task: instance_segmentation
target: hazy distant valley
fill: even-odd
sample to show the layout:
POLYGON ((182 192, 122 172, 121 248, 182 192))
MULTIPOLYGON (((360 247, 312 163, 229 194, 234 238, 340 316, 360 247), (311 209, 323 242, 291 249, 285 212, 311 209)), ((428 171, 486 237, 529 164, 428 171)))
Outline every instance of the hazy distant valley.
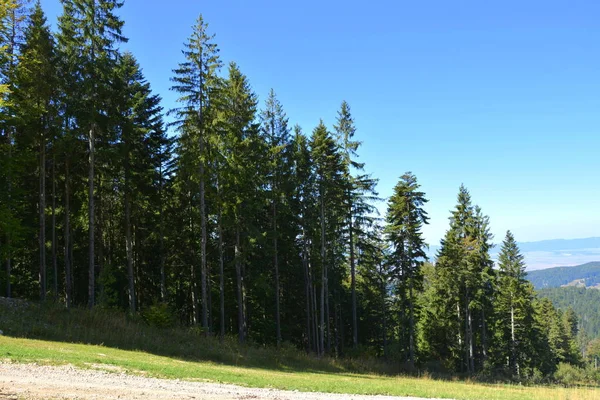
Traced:
MULTIPOLYGON (((528 271, 531 271, 556 267, 575 266, 596 261, 600 261, 600 237, 591 237, 593 238, 573 239, 560 239, 531 242, 523 242, 519 243, 519 248, 524 256, 528 271)), ((435 259, 439 246, 430 246, 428 257, 432 260, 435 259)), ((491 252, 492 259, 496 259, 500 249, 500 245, 496 245, 491 252)))

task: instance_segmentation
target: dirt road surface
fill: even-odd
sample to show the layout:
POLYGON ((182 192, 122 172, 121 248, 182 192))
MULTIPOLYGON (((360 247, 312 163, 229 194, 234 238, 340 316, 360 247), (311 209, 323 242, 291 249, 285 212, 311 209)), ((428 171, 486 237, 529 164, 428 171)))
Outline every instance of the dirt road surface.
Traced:
POLYGON ((76 399, 81 400, 176 400, 184 399, 205 400, 240 400, 244 399, 261 400, 338 400, 346 399, 361 400, 418 400, 417 398, 382 396, 368 396, 294 392, 269 389, 260 389, 213 383, 158 379, 140 376, 129 375, 105 365, 94 366, 90 369, 81 369, 70 366, 45 366, 29 364, 0 363, 0 400, 76 399))

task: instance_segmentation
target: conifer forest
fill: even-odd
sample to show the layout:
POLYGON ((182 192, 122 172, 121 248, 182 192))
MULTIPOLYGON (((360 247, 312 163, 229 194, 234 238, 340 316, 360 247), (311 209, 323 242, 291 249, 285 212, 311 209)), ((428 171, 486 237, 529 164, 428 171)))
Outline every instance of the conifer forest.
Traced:
POLYGON ((428 259, 422 229, 428 223, 427 198, 413 173, 398 171, 399 180, 390 199, 379 199, 376 179, 359 157, 361 150, 350 105, 340 99, 339 110, 323 110, 324 115, 337 115, 333 127, 316 120, 313 126, 296 126, 273 89, 266 99, 258 99, 245 73, 234 63, 224 65, 219 56, 218 38, 201 15, 180 45, 186 60, 172 66, 172 90, 179 95, 176 109, 163 109, 160 94, 153 91, 134 55, 120 50, 124 22, 119 16, 120 0, 62 0, 63 11, 53 31, 39 2, 0 0, 1 82, 0 125, 0 295, 78 307, 112 309, 135 314, 147 310, 167 314, 172 325, 197 328, 210 337, 235 336, 241 342, 280 347, 291 345, 317 356, 346 357, 375 356, 408 369, 435 370, 472 375, 487 372, 503 376, 549 376, 563 363, 584 363, 577 341, 578 322, 574 313, 556 310, 548 299, 539 299, 526 277, 524 259, 511 232, 506 233, 496 265, 491 258, 490 220, 464 185, 457 189, 456 207, 448 213, 449 225, 435 259, 428 259))

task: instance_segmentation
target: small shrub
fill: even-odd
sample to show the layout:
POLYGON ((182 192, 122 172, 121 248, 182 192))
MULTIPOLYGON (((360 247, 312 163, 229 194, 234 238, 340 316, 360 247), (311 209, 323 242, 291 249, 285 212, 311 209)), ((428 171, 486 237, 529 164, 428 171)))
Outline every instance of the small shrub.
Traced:
POLYGON ((141 313, 143 318, 145 322, 152 326, 160 328, 168 328, 174 326, 174 321, 173 314, 169 308, 168 304, 164 303, 159 303, 149 307, 141 313))
POLYGON ((560 363, 557 370, 554 375, 555 382, 562 384, 566 386, 571 386, 581 384, 587 380, 585 370, 567 363, 560 363))

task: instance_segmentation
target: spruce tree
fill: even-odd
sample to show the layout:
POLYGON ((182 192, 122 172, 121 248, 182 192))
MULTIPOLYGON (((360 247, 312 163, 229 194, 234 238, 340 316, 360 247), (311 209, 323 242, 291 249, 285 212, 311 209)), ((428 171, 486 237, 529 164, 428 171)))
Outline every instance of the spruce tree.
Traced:
POLYGON ((338 143, 342 151, 345 171, 344 176, 346 186, 345 200, 347 209, 346 228, 349 257, 351 284, 353 347, 358 346, 358 326, 356 284, 356 247, 359 241, 367 240, 370 229, 374 224, 376 209, 371 202, 378 200, 375 188, 377 180, 364 173, 364 164, 357 161, 360 142, 353 140, 356 130, 349 104, 344 100, 338 113, 337 121, 334 127, 338 143))
POLYGON ((508 359, 508 370, 516 376, 520 376, 523 368, 530 367, 525 364, 534 358, 531 340, 531 335, 534 329, 533 288, 526 278, 524 257, 520 252, 513 234, 508 231, 501 247, 498 260, 498 292, 496 298, 496 312, 498 320, 495 330, 498 337, 496 346, 498 350, 497 359, 500 364, 508 359))
POLYGON ((96 155, 96 145, 98 140, 105 140, 101 135, 107 135, 109 121, 106 112, 109 107, 111 83, 113 79, 118 51, 117 44, 128 41, 122 34, 123 23, 115 13, 124 4, 120 0, 61 0, 64 8, 63 14, 59 19, 59 43, 62 48, 61 53, 68 58, 69 71, 78 83, 78 112, 76 116, 78 131, 87 133, 88 149, 88 230, 89 235, 88 254, 89 261, 88 276, 88 308, 95 306, 95 295, 96 255, 95 251, 96 233, 95 201, 96 197, 95 181, 96 155))
POLYGON ((46 182, 47 168, 46 155, 48 146, 57 123, 56 96, 57 79, 54 41, 39 1, 35 7, 25 31, 25 41, 20 49, 20 61, 15 69, 11 102, 12 113, 15 117, 15 123, 20 134, 19 141, 28 140, 35 149, 31 151, 37 153, 38 165, 31 170, 37 170, 38 186, 38 219, 39 223, 38 236, 39 265, 38 274, 40 299, 44 302, 47 290, 46 241, 46 182))
MULTIPOLYGON (((246 293, 244 271, 243 265, 246 257, 243 244, 243 238, 250 229, 248 214, 256 211, 256 203, 252 201, 253 193, 253 187, 256 183, 254 175, 258 169, 256 166, 259 156, 256 150, 258 135, 258 126, 254 122, 257 111, 257 97, 252 91, 247 78, 235 63, 229 65, 228 78, 225 82, 223 93, 223 132, 220 152, 223 160, 219 172, 220 211, 219 226, 224 225, 232 231, 236 282, 238 340, 243 343, 246 338, 246 315, 244 306, 246 293)), ((225 330, 225 290, 224 285, 225 279, 223 266, 220 262, 220 330, 223 337, 225 330)), ((223 233, 219 235, 221 241, 223 233)))
MULTIPOLYGON (((197 159, 201 228, 201 265, 200 269, 201 277, 201 291, 202 305, 201 322, 203 328, 208 335, 209 330, 208 319, 208 298, 206 254, 206 248, 208 235, 207 228, 206 191, 205 187, 207 178, 205 170, 208 162, 208 147, 210 143, 210 132, 208 128, 212 123, 210 117, 214 118, 211 108, 211 99, 219 82, 217 73, 221 66, 218 54, 219 50, 214 41, 214 35, 208 34, 208 24, 204 22, 203 16, 199 16, 193 28, 193 32, 185 45, 184 55, 185 59, 174 72, 172 89, 180 94, 178 101, 182 107, 172 110, 177 120, 176 124, 183 135, 187 135, 197 148, 197 159)), ((198 323, 199 317, 197 296, 193 295, 194 322, 198 323)), ((195 269, 192 265, 192 285, 196 288, 195 275, 195 269)))
POLYGON ((344 168, 342 156, 334 139, 322 121, 314 130, 310 141, 311 153, 315 170, 319 216, 318 218, 320 230, 320 267, 321 271, 320 290, 319 325, 319 349, 321 356, 330 349, 331 331, 327 328, 329 324, 329 275, 335 266, 334 240, 338 238, 337 232, 341 224, 341 219, 345 214, 342 210, 341 200, 343 199, 344 187, 342 183, 344 168))
POLYGON ((289 135, 288 120, 281 104, 277 98, 272 88, 260 116, 262 126, 261 131, 268 148, 268 165, 266 169, 266 179, 269 184, 271 209, 271 229, 273 260, 273 265, 275 285, 275 307, 276 341, 278 348, 281 343, 281 320, 280 299, 281 295, 280 280, 279 250, 278 245, 279 238, 278 227, 280 223, 277 215, 285 193, 286 182, 289 159, 289 135))
POLYGON ((408 363, 414 369, 415 357, 415 293, 421 288, 422 280, 421 267, 426 259, 425 251, 427 246, 421 232, 423 225, 427 224, 429 219, 423 207, 428 201, 423 192, 419 190, 420 186, 412 173, 407 172, 400 179, 389 201, 386 219, 387 224, 385 231, 391 248, 388 257, 388 262, 390 266, 390 272, 395 283, 397 292, 402 300, 406 299, 407 303, 399 304, 402 310, 407 305, 409 310, 408 321, 400 318, 400 324, 408 323, 409 328, 408 337, 400 337, 400 341, 408 342, 408 363))

